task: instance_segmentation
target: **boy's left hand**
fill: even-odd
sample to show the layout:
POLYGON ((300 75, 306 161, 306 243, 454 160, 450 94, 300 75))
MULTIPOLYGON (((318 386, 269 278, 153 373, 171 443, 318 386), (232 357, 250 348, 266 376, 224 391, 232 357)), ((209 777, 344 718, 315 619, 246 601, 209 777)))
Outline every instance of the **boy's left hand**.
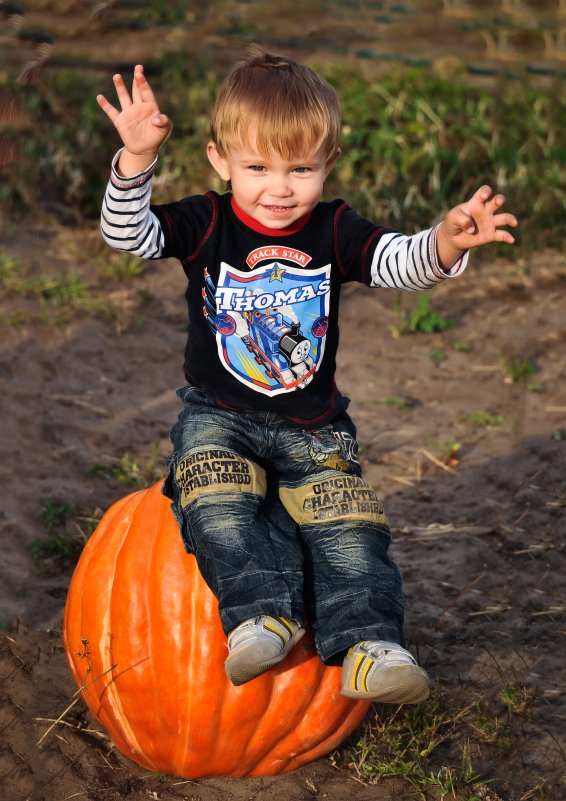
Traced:
POLYGON ((496 242, 514 243, 515 239, 511 233, 503 228, 503 226, 517 227, 518 222, 515 216, 509 213, 497 213, 506 200, 502 194, 494 194, 490 186, 484 185, 477 190, 470 200, 451 209, 447 214, 438 231, 437 239, 438 255, 444 267, 448 268, 455 263, 463 251, 485 244, 496 242))

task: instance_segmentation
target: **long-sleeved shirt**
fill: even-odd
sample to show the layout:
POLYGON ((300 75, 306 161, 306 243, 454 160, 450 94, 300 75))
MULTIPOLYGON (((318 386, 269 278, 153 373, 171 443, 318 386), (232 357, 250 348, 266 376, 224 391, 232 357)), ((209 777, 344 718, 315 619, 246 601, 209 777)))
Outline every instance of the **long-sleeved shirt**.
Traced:
POLYGON ((338 320, 340 289, 345 282, 358 281, 370 286, 422 291, 463 272, 467 262, 467 252, 450 270, 444 271, 438 261, 436 245, 437 226, 410 237, 373 224, 340 199, 319 203, 312 212, 284 230, 266 228, 240 209, 230 192, 220 195, 212 191, 162 205, 151 205, 151 187, 154 165, 133 178, 120 177, 115 168, 119 154, 115 157, 102 208, 101 225, 104 240, 114 248, 149 259, 178 257, 189 280, 186 293, 189 321, 184 367, 186 379, 224 407, 273 411, 306 428, 319 428, 332 419, 345 405, 335 383, 335 360, 339 337, 338 320))

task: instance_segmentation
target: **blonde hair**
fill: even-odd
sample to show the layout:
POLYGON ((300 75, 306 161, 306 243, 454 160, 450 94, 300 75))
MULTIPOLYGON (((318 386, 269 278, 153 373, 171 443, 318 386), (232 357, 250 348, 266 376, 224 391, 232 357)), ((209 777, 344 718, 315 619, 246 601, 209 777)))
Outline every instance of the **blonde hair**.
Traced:
POLYGON ((212 113, 211 138, 221 155, 226 155, 232 146, 251 144, 249 138, 252 128, 256 137, 253 143, 260 153, 267 156, 274 151, 289 160, 302 157, 323 147, 327 160, 338 150, 341 124, 339 102, 335 90, 313 70, 288 58, 255 49, 248 60, 235 67, 222 84, 212 113))

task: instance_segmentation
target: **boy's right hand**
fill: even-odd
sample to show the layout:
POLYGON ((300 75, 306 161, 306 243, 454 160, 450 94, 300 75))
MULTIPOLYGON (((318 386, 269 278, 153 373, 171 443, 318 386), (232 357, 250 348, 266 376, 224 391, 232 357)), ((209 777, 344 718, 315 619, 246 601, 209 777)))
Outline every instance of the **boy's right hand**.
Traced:
POLYGON ((117 129, 125 148, 120 158, 120 173, 125 174, 139 172, 153 162, 161 146, 171 133, 172 125, 168 117, 160 112, 156 99, 144 74, 142 65, 135 66, 131 97, 120 74, 113 75, 113 80, 120 105, 121 111, 116 108, 100 93, 96 98, 98 103, 117 129))

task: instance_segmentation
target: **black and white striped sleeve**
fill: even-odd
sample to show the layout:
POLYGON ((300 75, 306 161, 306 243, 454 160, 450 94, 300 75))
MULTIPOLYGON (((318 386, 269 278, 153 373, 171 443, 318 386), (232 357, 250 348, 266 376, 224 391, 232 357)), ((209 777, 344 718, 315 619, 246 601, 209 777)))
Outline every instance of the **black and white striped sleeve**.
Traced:
POLYGON ((469 252, 464 253, 456 263, 448 270, 443 269, 438 259, 436 242, 438 225, 412 236, 407 236, 394 232, 383 232, 376 240, 375 248, 369 250, 366 277, 366 282, 372 287, 384 287, 415 291, 423 291, 448 278, 460 275, 466 269, 469 252))
POLYGON ((343 201, 335 210, 334 221, 336 256, 339 269, 345 281, 359 281, 373 287, 383 287, 413 291, 426 290, 448 278, 458 276, 465 270, 468 260, 467 251, 450 269, 444 270, 437 256, 437 239, 438 225, 414 235, 404 235, 388 228, 378 226, 360 215, 343 201))
POLYGON ((152 178, 155 165, 155 161, 144 171, 130 178, 124 178, 115 170, 121 150, 113 159, 110 178, 104 197, 101 214, 101 230, 104 240, 113 248, 148 259, 161 258, 164 250, 164 238, 161 223, 150 208, 152 178))

